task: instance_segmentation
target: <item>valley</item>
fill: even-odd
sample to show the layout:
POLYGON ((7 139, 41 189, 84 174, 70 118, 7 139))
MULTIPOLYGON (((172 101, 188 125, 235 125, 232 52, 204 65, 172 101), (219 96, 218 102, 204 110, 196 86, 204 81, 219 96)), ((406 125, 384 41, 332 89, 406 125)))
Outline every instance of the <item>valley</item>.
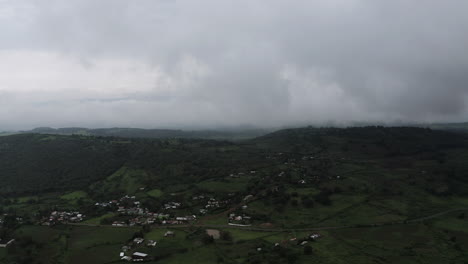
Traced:
POLYGON ((282 130, 252 139, 236 141, 177 138, 152 139, 79 135, 23 134, 0 137, 0 170, 1 238, 16 240, 13 244, 0 249, 0 263, 114 263, 141 260, 151 263, 462 263, 468 260, 468 180, 467 176, 468 138, 465 134, 419 128, 404 127, 308 128, 282 130))

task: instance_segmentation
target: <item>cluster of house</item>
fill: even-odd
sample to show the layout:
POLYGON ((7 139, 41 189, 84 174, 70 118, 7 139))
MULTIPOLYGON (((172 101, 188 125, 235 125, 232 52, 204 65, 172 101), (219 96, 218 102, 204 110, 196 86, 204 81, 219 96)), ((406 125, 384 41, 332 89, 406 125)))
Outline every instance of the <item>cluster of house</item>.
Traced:
POLYGON ((321 235, 317 233, 312 233, 314 234, 310 234, 307 238, 304 238, 298 241, 298 245, 303 246, 304 246, 310 242, 310 241, 314 241, 320 238, 321 236, 321 235))
POLYGON ((161 223, 164 225, 170 225, 185 224, 191 221, 195 221, 197 219, 195 215, 191 215, 193 216, 186 216, 171 218, 173 219, 163 220, 161 223))
POLYGON ((178 209, 181 205, 181 203, 175 202, 169 202, 165 204, 164 204, 163 208, 166 210, 173 209, 178 209))
MULTIPOLYGON (((141 203, 137 201, 135 196, 126 195, 118 200, 113 200, 108 202, 98 203, 94 204, 97 206, 104 207, 109 207, 116 208, 116 212, 121 215, 130 216, 135 216, 127 221, 113 221, 112 226, 120 227, 124 226, 147 225, 158 223, 163 224, 183 224, 196 220, 196 215, 184 216, 180 216, 172 217, 166 213, 155 213, 150 211, 146 208, 141 207, 141 203)), ((163 207, 163 209, 178 209, 181 205, 181 203, 175 202, 167 202, 163 207)))
MULTIPOLYGON (((247 175, 243 172, 238 172, 240 173, 233 173, 228 176, 231 178, 240 178, 242 176, 247 175)), ((251 174, 255 174, 256 172, 255 170, 251 170, 250 173, 251 174)))
POLYGON ((238 172, 240 173, 234 173, 229 175, 229 177, 234 178, 241 178, 239 177, 246 175, 242 172, 238 172))
POLYGON ((194 196, 193 195, 192 200, 196 201, 199 200, 204 200, 205 198, 205 196, 203 195, 196 195, 198 196, 194 196))
POLYGON ((230 213, 228 219, 228 225, 237 226, 250 226, 251 224, 251 217, 247 215, 243 214, 242 215, 238 215, 234 213, 230 213))
POLYGON ((133 239, 133 240, 130 244, 122 246, 121 251, 119 257, 120 255, 121 260, 123 260, 137 262, 145 261, 150 260, 150 256, 148 254, 140 252, 135 251, 132 253, 132 249, 144 246, 149 247, 155 247, 157 244, 157 242, 153 240, 144 241, 146 240, 143 238, 138 237, 133 239))
MULTIPOLYGON (((128 226, 145 225, 149 225, 164 221, 165 219, 169 219, 169 215, 167 214, 160 214, 148 212, 144 212, 139 214, 134 218, 130 219, 126 222, 120 221, 114 221, 111 226, 128 226)), ((126 215, 134 215, 136 214, 125 212, 120 212, 121 214, 126 215)))
POLYGON ((308 160, 312 160, 316 158, 312 156, 303 156, 302 159, 303 161, 308 160))
MULTIPOLYGON (((320 238, 322 237, 322 235, 318 233, 313 233, 304 238, 299 239, 295 237, 294 237, 290 239, 289 240, 290 243, 294 243, 300 246, 304 246, 308 244, 311 241, 315 241, 320 238)), ((275 246, 280 246, 280 243, 276 243, 275 246)), ((283 243, 287 242, 288 241, 283 241, 283 243)))
POLYGON ((221 204, 220 205, 220 201, 219 201, 214 198, 210 198, 207 202, 206 206, 205 204, 205 209, 215 208, 219 208, 221 204))
POLYGON ((120 227, 127 226, 145 225, 149 225, 157 223, 165 225, 171 225, 186 224, 197 219, 196 215, 182 216, 170 217, 170 215, 168 214, 148 213, 143 216, 139 216, 128 220, 127 222, 121 221, 113 221, 112 226, 120 227))
POLYGON ((136 196, 132 196, 126 195, 117 200, 113 200, 106 202, 98 202, 94 205, 96 206, 103 207, 108 207, 124 205, 138 205, 141 203, 138 201, 136 201, 136 196))
POLYGON ((117 211, 119 214, 128 215, 146 215, 149 213, 147 209, 143 208, 140 208, 138 204, 137 207, 131 207, 119 206, 119 209, 118 207, 117 211))
MULTIPOLYGON (((122 246, 121 251, 119 257, 120 255, 121 260, 123 260, 135 262, 147 261, 151 260, 151 258, 149 254, 144 253, 136 251, 136 250, 141 249, 141 248, 146 246, 147 248, 156 247, 157 243, 157 241, 151 240, 144 240, 146 239, 139 237, 137 237, 132 240, 132 242, 127 245, 122 246)), ((172 231, 166 231, 164 235, 164 237, 175 237, 175 233, 172 231)))
POLYGON ((44 217, 42 220, 42 224, 48 226, 49 226, 62 223, 77 223, 83 221, 83 220, 86 216, 77 211, 54 211, 48 216, 50 217, 44 217))
MULTIPOLYGON (((133 225, 138 224, 145 224, 144 220, 150 222, 155 220, 151 218, 157 217, 152 213, 148 211, 148 209, 139 207, 141 205, 140 201, 137 201, 135 196, 126 195, 117 200, 113 200, 106 202, 99 202, 94 205, 96 206, 106 208, 116 208, 117 213, 124 215, 131 215, 149 217, 146 219, 139 219, 141 218, 132 219, 129 224, 133 225)), ((116 226, 123 226, 128 224, 121 222, 114 222, 113 225, 116 226)))
MULTIPOLYGON (((204 204, 202 209, 198 210, 201 215, 205 215, 209 210, 214 209, 220 208, 228 204, 229 204, 230 200, 229 199, 225 200, 219 200, 215 198, 211 197, 208 197, 204 195, 193 196, 192 199, 194 201, 206 201, 206 204, 204 204)), ((227 194, 230 196, 234 196, 236 194, 232 193, 227 194)))

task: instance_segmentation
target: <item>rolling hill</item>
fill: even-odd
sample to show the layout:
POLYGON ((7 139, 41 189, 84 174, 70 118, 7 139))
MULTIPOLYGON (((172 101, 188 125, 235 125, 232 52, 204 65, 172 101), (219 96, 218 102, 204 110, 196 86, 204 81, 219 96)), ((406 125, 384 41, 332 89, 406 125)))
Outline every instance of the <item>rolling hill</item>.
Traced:
POLYGON ((468 135, 424 128, 397 127, 305 128, 279 130, 253 139, 236 142, 216 140, 172 138, 159 139, 85 136, 80 135, 22 134, 0 137, 0 210, 14 217, 2 232, 15 237, 20 243, 8 254, 0 252, 0 263, 48 263, 53 255, 54 263, 78 263, 85 259, 90 263, 113 263, 122 245, 132 245, 132 237, 141 236, 159 241, 156 248, 136 247, 153 256, 153 263, 176 263, 187 260, 209 263, 462 263, 468 259, 468 232, 465 212, 468 208, 468 135), (81 224, 62 223, 56 226, 39 226, 53 211, 78 211, 88 218, 81 224), (165 225, 159 220, 149 225, 138 222, 156 214, 168 214, 169 219, 195 215, 196 219, 189 224, 165 225), (143 209, 144 218, 123 213, 106 201, 124 201, 134 196, 129 210, 143 209), (230 233, 223 239, 215 241, 205 236, 205 228, 230 233), (242 226, 232 226, 231 214, 243 216, 242 226), (163 236, 167 230, 175 231, 178 235, 172 240, 163 236), (306 238, 314 232, 323 237, 315 241, 306 238), (124 223, 122 228, 110 227, 115 221, 124 223), (11 224, 19 216, 23 223, 11 224))

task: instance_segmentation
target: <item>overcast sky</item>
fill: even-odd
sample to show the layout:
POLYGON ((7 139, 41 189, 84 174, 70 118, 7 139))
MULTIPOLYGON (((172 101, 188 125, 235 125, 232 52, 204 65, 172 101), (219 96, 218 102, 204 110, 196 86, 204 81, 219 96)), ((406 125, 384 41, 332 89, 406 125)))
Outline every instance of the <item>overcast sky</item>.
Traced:
POLYGON ((460 0, 190 0, 0 0, 0 130, 33 128, 39 126, 65 127, 70 126, 100 127, 205 128, 245 125, 264 127, 358 121, 412 122, 468 121, 468 1, 460 0))

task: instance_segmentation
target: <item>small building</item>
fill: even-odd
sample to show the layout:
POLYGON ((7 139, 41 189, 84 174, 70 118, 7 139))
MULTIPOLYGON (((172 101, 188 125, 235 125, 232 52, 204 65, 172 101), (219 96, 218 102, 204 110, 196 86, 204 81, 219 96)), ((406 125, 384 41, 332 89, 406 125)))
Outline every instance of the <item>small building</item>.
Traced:
POLYGON ((172 231, 168 231, 163 235, 166 237, 175 237, 175 233, 172 231))
POLYGON ((144 239, 142 238, 135 238, 133 241, 134 243, 138 245, 143 243, 144 241, 144 239))
POLYGON ((309 235, 310 239, 315 240, 321 237, 321 235, 317 233, 313 233, 315 234, 311 234, 310 237, 309 235))
POLYGON ((157 243, 156 241, 150 240, 147 242, 147 246, 150 247, 155 247, 157 243))
POLYGON ((247 201, 253 198, 255 196, 251 195, 246 195, 248 196, 245 196, 243 200, 246 201, 247 201))
POLYGON ((143 261, 148 259, 148 254, 139 252, 134 252, 132 255, 133 262, 134 261, 143 261))
POLYGON ((133 259, 129 256, 125 256, 121 257, 121 260, 131 261, 133 259))
POLYGON ((122 246, 122 248, 121 248, 123 252, 125 252, 129 250, 131 248, 128 246, 122 246))

